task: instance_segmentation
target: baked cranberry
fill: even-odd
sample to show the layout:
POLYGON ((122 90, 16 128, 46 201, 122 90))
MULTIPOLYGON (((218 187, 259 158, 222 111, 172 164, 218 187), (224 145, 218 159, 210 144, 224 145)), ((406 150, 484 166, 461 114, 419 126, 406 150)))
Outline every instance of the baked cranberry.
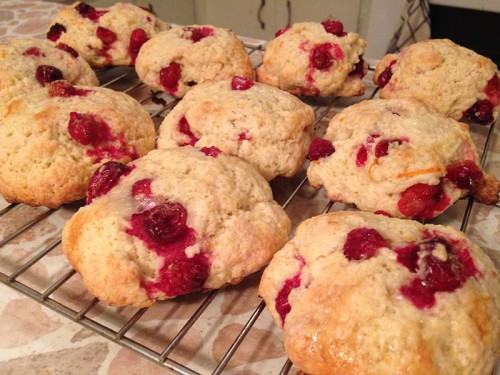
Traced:
POLYGON ((251 140, 251 138, 248 134, 247 132, 243 132, 238 135, 238 141, 241 142, 242 142, 246 140, 251 140))
POLYGON ((136 181, 133 185, 131 189, 132 196, 142 195, 149 196, 152 194, 151 187, 152 179, 143 179, 136 181))
POLYGON ((479 166, 474 162, 470 160, 465 160, 454 162, 447 166, 447 173, 445 177, 451 181, 454 185, 461 189, 474 191, 478 187, 481 182, 483 177, 483 173, 479 166))
POLYGON ((500 84, 499 80, 498 75, 495 74, 488 82, 486 87, 484 91, 488 97, 488 99, 493 105, 494 106, 498 105, 500 101, 500 84))
POLYGON ((309 147, 308 156, 311 161, 317 160, 321 158, 326 157, 334 153, 335 149, 331 141, 319 137, 314 139, 311 143, 309 147))
POLYGON ((53 25, 52 25, 47 33, 47 39, 52 40, 50 41, 56 42, 60 37, 62 33, 66 32, 66 29, 62 24, 56 23, 53 25))
POLYGON ((376 255, 378 250, 383 247, 387 247, 388 245, 384 238, 380 234, 376 229, 362 227, 360 228, 355 228, 348 233, 346 241, 343 247, 343 252, 348 260, 361 260, 368 259, 376 255))
POLYGON ((291 26, 287 26, 283 28, 282 28, 275 32, 275 37, 277 37, 281 35, 287 31, 291 28, 291 26))
POLYGON ((289 296, 292 290, 299 287, 301 282, 301 273, 303 268, 305 264, 305 260, 300 256, 296 256, 295 259, 299 261, 300 265, 300 269, 293 277, 286 279, 282 288, 279 292, 275 300, 275 308, 280 316, 283 326, 287 315, 291 310, 291 306, 289 303, 289 296))
POLYGON ((329 68, 333 65, 334 57, 331 51, 332 47, 332 43, 325 43, 316 46, 310 50, 310 54, 310 58, 309 56, 311 66, 316 69, 321 70, 325 70, 329 68))
POLYGON ((428 185, 419 183, 410 187, 403 192, 398 202, 398 209, 403 215, 420 220, 430 219, 435 216, 434 214, 447 208, 450 203, 450 199, 444 193, 441 183, 437 185, 428 185))
POLYGON ((185 27, 183 30, 187 32, 188 38, 194 43, 198 42, 203 39, 207 37, 212 36, 214 35, 214 31, 212 28, 206 27, 194 28, 196 27, 185 27))
POLYGON ((75 8, 75 9, 83 18, 87 18, 93 21, 93 22, 97 22, 101 16, 108 12, 106 11, 98 11, 93 7, 83 2, 80 2, 75 8))
POLYGON ((418 269, 418 264, 419 256, 418 252, 420 251, 420 243, 411 243, 403 247, 393 249, 397 255, 397 261, 408 269, 411 273, 416 273, 418 269))
POLYGON ((385 87, 390 80, 392 76, 392 67, 395 63, 396 65, 397 60, 392 60, 389 64, 384 70, 378 77, 377 79, 377 83, 381 89, 382 88, 385 87))
POLYGON ((59 43, 56 45, 56 49, 57 48, 68 53, 75 58, 78 58, 79 55, 77 51, 71 47, 66 44, 62 43, 59 43))
POLYGON ((479 100, 464 113, 465 116, 468 121, 475 122, 484 125, 490 124, 494 120, 493 113, 494 106, 489 100, 483 99, 485 100, 479 100))
POLYGON ((131 34, 130 39, 128 51, 131 58, 131 64, 134 65, 138 54, 140 49, 144 43, 148 40, 148 35, 143 29, 139 28, 138 29, 134 29, 131 34))
POLYGON ((35 57, 37 58, 46 56, 40 51, 40 49, 36 47, 29 47, 22 55, 35 57))
POLYGON ((216 158, 218 155, 222 153, 222 151, 218 148, 214 146, 210 146, 212 147, 204 147, 199 150, 205 154, 205 155, 216 158))
POLYGON ((158 205, 147 211, 145 213, 143 225, 146 232, 152 240, 159 244, 167 244, 179 239, 185 235, 188 229, 186 224, 187 218, 187 213, 185 209, 181 204, 173 202, 165 202, 164 204, 158 205))
POLYGON ((356 166, 359 167, 364 167, 366 164, 368 157, 368 151, 365 145, 363 143, 359 148, 356 155, 356 166))
POLYGON ((94 173, 89 182, 86 203, 91 204, 92 200, 107 193, 115 186, 116 186, 121 176, 126 175, 133 169, 131 167, 115 161, 109 161, 98 168, 94 173))
POLYGON ((375 148, 375 156, 378 158, 388 155, 388 153, 389 147, 391 143, 395 144, 400 145, 405 142, 409 142, 408 141, 407 139, 395 139, 391 140, 385 139, 378 142, 375 148))
POLYGON ((179 83, 181 76, 181 67, 177 62, 173 62, 167 67, 165 67, 160 70, 160 82, 166 91, 173 94, 177 91, 179 83))
POLYGON ((72 138, 79 143, 83 145, 89 145, 96 146, 109 140, 110 140, 110 130, 107 124, 99 115, 84 113, 70 112, 70 119, 68 125, 68 130, 72 138))
POLYGON ((97 29, 96 34, 99 39, 104 43, 104 45, 108 46, 115 42, 117 40, 117 36, 113 31, 106 28, 102 27, 99 26, 97 29))
POLYGON ((343 22, 332 20, 326 20, 321 23, 326 31, 327 32, 331 34, 335 35, 339 37, 343 37, 344 36, 348 34, 344 31, 344 27, 342 23, 343 22))
POLYGON ((354 68, 349 74, 349 76, 355 76, 353 77, 363 78, 366 74, 364 66, 365 62, 362 55, 359 56, 359 61, 355 64, 354 68))
POLYGON ((48 83, 59 80, 61 80, 64 78, 62 73, 61 70, 49 65, 39 65, 38 67, 37 65, 35 76, 38 82, 43 86, 44 86, 48 83))
POLYGON ((393 217, 392 215, 387 212, 383 210, 376 210, 374 213, 374 214, 381 215, 391 218, 393 217))
POLYGON ((94 90, 79 89, 64 81, 58 81, 60 82, 55 82, 49 85, 48 89, 48 93, 50 97, 63 97, 82 96, 86 96, 94 90))
POLYGON ((198 139, 195 135, 191 132, 189 123, 185 117, 182 117, 178 124, 179 132, 188 136, 189 137, 189 141, 180 145, 181 146, 194 146, 198 139))
POLYGON ((233 90, 242 91, 250 89, 254 84, 254 82, 250 79, 244 76, 234 76, 231 81, 231 89, 233 90))

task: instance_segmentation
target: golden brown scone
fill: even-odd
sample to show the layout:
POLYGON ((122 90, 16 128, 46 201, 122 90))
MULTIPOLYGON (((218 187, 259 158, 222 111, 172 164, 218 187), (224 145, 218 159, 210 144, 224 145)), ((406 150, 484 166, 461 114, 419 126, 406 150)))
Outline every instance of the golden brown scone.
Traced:
POLYGON ((487 124, 493 122, 497 117, 500 110, 500 88, 498 68, 491 60, 468 49, 460 46, 447 39, 435 39, 415 43, 405 48, 398 54, 389 54, 383 57, 376 69, 372 80, 381 87, 380 98, 397 98, 412 97, 421 100, 434 110, 457 120, 463 120, 487 124))
POLYGON ((388 218, 384 216, 359 212, 336 212, 315 217, 305 221, 298 227, 295 237, 276 253, 263 275, 259 289, 277 325, 283 328, 285 349, 293 363, 307 374, 380 375, 404 374, 411 375, 454 375, 458 374, 477 375, 491 374, 494 364, 500 353, 500 277, 492 261, 480 248, 469 241, 464 234, 450 227, 434 225, 423 225, 415 221, 388 218))
POLYGON ((215 289, 228 284, 237 284, 246 276, 260 269, 288 239, 291 223, 284 211, 273 199, 271 189, 263 177, 250 165, 238 158, 224 154, 214 147, 198 149, 193 147, 154 150, 128 166, 112 162, 103 165, 90 180, 88 196, 89 205, 80 209, 66 225, 63 231, 62 244, 65 253, 73 267, 80 273, 89 292, 108 304, 117 306, 132 305, 139 307, 148 306, 159 300, 196 291, 215 289))
POLYGON ((154 149, 155 139, 154 125, 148 113, 139 103, 129 96, 106 88, 82 86, 73 86, 63 81, 57 81, 47 86, 18 97, 10 102, 0 123, 0 192, 7 201, 24 203, 36 206, 40 205, 55 208, 63 204, 84 198, 88 182, 92 174, 102 163, 112 160, 128 162, 154 149))

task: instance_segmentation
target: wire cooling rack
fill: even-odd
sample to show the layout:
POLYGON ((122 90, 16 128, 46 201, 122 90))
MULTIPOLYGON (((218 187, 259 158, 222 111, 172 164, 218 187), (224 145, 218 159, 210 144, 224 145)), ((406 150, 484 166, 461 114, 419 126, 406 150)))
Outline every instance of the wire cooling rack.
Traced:
MULTIPOLYGON (((151 308, 137 309, 130 308, 122 309, 110 308, 78 287, 78 276, 61 254, 60 246, 61 240, 60 234, 65 222, 83 203, 79 202, 54 210, 41 207, 37 208, 0 201, 0 228, 7 228, 0 240, 0 281, 5 284, 71 320, 179 374, 216 374, 227 373, 249 358, 243 355, 237 360, 238 352, 266 350, 266 343, 248 339, 254 331, 273 323, 268 313, 262 314, 266 305, 257 297, 257 286, 260 274, 252 276, 249 285, 224 288, 220 290, 180 297, 173 300, 160 302, 151 308), (210 336, 218 327, 220 320, 214 307, 225 294, 236 296, 232 303, 251 305, 247 313, 242 315, 227 344, 211 351, 219 353, 209 359, 202 347, 196 349, 202 353, 199 359, 184 360, 175 352, 182 349, 193 327, 203 321, 202 335, 210 336), (143 318, 154 308, 165 310, 166 323, 172 317, 176 317, 176 309, 187 309, 189 313, 161 345, 149 341, 139 334, 143 318), (9 257, 19 246, 20 238, 28 239, 24 255, 19 259, 9 257), (51 272, 43 277, 37 276, 35 270, 38 263, 48 261, 51 272), (49 221, 52 226, 48 233, 36 229, 49 221)), ((290 179, 277 179, 271 183, 275 197, 292 219, 294 227, 306 218, 332 210, 353 209, 352 207, 330 202, 322 191, 316 191, 308 185, 304 167, 298 174, 290 179)), ((149 112, 156 125, 160 124, 163 118, 177 103, 176 99, 165 94, 153 96, 137 77, 133 69, 126 67, 97 71, 102 86, 127 93, 137 99, 149 112)), ((365 99, 374 97, 377 91, 371 80, 373 69, 373 63, 365 80, 367 89, 365 96, 354 98, 329 98, 303 99, 316 110, 315 130, 316 134, 322 135, 330 118, 342 108, 365 99)), ((274 360, 257 363, 258 373, 288 374, 293 366, 283 352, 274 360)), ((473 133, 478 150, 482 150, 481 165, 485 163, 495 130, 494 124, 489 127, 475 127, 473 133)), ((458 213, 454 225, 466 231, 475 204, 471 198, 457 203, 453 209, 458 213)), ((264 45, 248 43, 244 44, 255 66, 259 66, 264 45)), ((269 328, 277 333, 271 339, 280 341, 280 329, 269 328)), ((444 223, 450 224, 448 217, 444 223)))

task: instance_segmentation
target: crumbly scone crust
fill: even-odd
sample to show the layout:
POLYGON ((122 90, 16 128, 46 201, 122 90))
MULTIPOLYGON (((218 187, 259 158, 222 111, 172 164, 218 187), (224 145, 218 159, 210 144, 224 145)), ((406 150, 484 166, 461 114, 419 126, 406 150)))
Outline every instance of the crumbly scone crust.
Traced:
POLYGON ((293 363, 309 374, 473 374, 490 374, 500 351, 500 283, 498 273, 489 257, 461 233, 451 227, 424 225, 414 221, 387 218, 383 216, 360 212, 336 212, 305 220, 298 228, 295 237, 277 253, 264 273, 259 289, 277 325, 282 326, 283 322, 275 307, 275 301, 286 280, 300 272, 300 285, 289 293, 288 300, 291 307, 283 325, 285 348, 293 363), (396 255, 390 248, 381 248, 376 256, 361 261, 347 260, 342 250, 348 232, 357 227, 374 228, 393 246, 422 239, 424 231, 437 232, 466 246, 480 275, 468 279, 460 288, 450 292, 437 292, 435 306, 425 309, 416 308, 398 289, 416 276, 396 260, 396 255))
MULTIPOLYGON (((376 68, 373 79, 376 84, 380 75, 389 65, 393 60, 397 61, 392 67, 392 76, 387 84, 379 92, 380 98, 400 98, 411 97, 421 100, 434 110, 447 116, 458 120, 462 118, 464 111, 468 110, 477 100, 488 99, 484 91, 488 82, 495 74, 500 77, 496 66, 490 59, 480 55, 469 49, 460 46, 447 39, 434 39, 415 43, 405 48, 398 54, 389 54, 384 56, 376 68)), ((498 115, 500 107, 497 103, 493 113, 495 119, 498 115)))
MULTIPOLYGON (((97 114, 109 125, 112 135, 122 138, 128 145, 133 146, 139 155, 143 155, 154 148, 155 138, 154 124, 146 110, 136 101, 128 95, 108 89, 98 87, 76 86, 80 89, 92 90, 87 96, 57 97, 49 97, 48 87, 42 88, 14 99, 8 105, 0 127, 0 192, 7 201, 24 203, 37 206, 41 205, 53 208, 85 197, 88 181, 97 167, 110 159, 105 159, 98 162, 96 157, 87 155, 87 151, 93 148, 89 145, 85 146, 75 141, 68 132, 68 124, 71 112, 97 114)), ((126 162, 130 161, 129 156, 124 156, 119 160, 126 162)))
POLYGON ((193 87, 176 107, 167 116, 159 129, 158 148, 178 147, 189 141, 188 137, 180 131, 179 123, 183 117, 188 121, 192 135, 199 139, 194 146, 201 147, 215 146, 226 153, 240 157, 254 166, 268 181, 279 175, 289 177, 293 176, 304 163, 313 129, 314 110, 292 95, 273 87, 257 83, 245 90, 231 90, 231 79, 218 82, 202 84, 193 87))
POLYGON ((254 75, 253 68, 249 57, 242 43, 233 31, 209 25, 191 25, 184 27, 177 27, 160 33, 143 45, 137 58, 136 67, 137 74, 142 81, 156 91, 166 91, 160 82, 160 73, 161 69, 175 63, 179 64, 182 70, 178 88, 173 95, 180 98, 186 94, 192 85, 210 81, 215 81, 227 79, 237 75, 243 76, 253 79, 254 75), (213 35, 194 42, 186 37, 188 30, 195 28, 208 28, 213 30, 213 35))
POLYGON ((80 209, 66 225, 63 232, 63 249, 70 262, 82 276, 86 286, 91 293, 107 303, 119 306, 131 304, 138 307, 152 305, 156 299, 172 298, 161 294, 151 298, 141 286, 142 281, 157 278, 157 271, 162 265, 162 259, 146 247, 141 240, 125 232, 130 217, 136 209, 131 202, 130 190, 133 184, 140 179, 152 179, 151 187, 153 194, 184 206, 188 214, 187 225, 196 231, 196 243, 184 250, 188 258, 200 253, 206 254, 210 262, 209 276, 204 285, 205 290, 219 288, 227 284, 236 284, 243 278, 261 268, 288 239, 291 223, 283 210, 273 199, 270 187, 254 168, 238 158, 223 154, 213 157, 207 156, 194 147, 152 151, 148 155, 133 162, 134 168, 107 194, 97 198, 89 205, 80 209))
POLYGON ((291 28, 268 43, 263 56, 263 64, 257 68, 257 81, 285 90, 296 95, 325 96, 333 95, 342 96, 362 95, 364 91, 364 84, 359 77, 349 76, 363 53, 367 43, 364 39, 360 38, 358 34, 350 32, 345 36, 339 37, 327 32, 321 23, 310 22, 295 23, 291 28), (326 70, 312 69, 310 65, 309 54, 312 48, 325 43, 331 43, 337 46, 343 55, 343 59, 336 59, 333 65, 326 70))

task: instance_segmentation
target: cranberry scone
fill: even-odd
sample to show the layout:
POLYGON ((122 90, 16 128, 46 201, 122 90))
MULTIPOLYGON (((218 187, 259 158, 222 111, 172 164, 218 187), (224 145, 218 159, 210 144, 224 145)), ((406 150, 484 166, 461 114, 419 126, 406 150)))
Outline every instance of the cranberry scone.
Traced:
POLYGON ((279 175, 287 177, 293 176, 302 165, 306 157, 311 135, 313 131, 314 115, 313 109, 291 94, 270 86, 254 82, 247 77, 236 76, 231 79, 197 85, 191 89, 175 108, 167 115, 159 129, 158 148, 186 146, 207 147, 214 146, 228 154, 240 157, 251 164, 269 181, 279 175))
POLYGON ((343 29, 343 24, 339 21, 328 20, 321 23, 309 22, 301 22, 280 30, 276 34, 276 38, 269 42, 263 56, 263 63, 257 70, 257 81, 282 89, 296 95, 313 96, 346 96, 363 95, 365 87, 361 80, 367 71, 367 65, 362 58, 367 42, 352 32, 346 33, 343 29))
POLYGON ((89 186, 88 199, 89 205, 81 208, 65 226, 62 238, 63 249, 73 267, 80 273, 89 292, 108 304, 118 306, 131 305, 142 307, 151 305, 156 301, 196 291, 204 291, 240 282, 244 277, 260 269, 288 239, 291 223, 285 212, 273 199, 271 189, 263 177, 250 165, 238 158, 226 155, 214 147, 200 149, 189 147, 154 151, 128 165, 111 162, 103 165, 93 176, 89 186))
POLYGON ((55 80, 65 80, 72 84, 94 86, 100 84, 94 72, 85 60, 81 58, 77 52, 67 45, 62 43, 54 44, 48 41, 31 39, 12 39, 0 44, 0 106, 4 106, 15 97, 39 88, 55 80))
POLYGON ((496 178, 483 172, 479 165, 478 156, 467 125, 429 110, 423 103, 410 99, 378 99, 361 102, 346 108, 332 119, 323 138, 317 138, 312 141, 309 152, 310 163, 307 173, 311 186, 318 188, 324 185, 331 200, 354 204, 362 210, 374 212, 379 211, 394 217, 428 220, 438 215, 463 196, 472 193, 479 202, 490 204, 497 202, 500 184, 496 178))
POLYGON ((206 25, 192 25, 184 27, 176 27, 158 34, 142 47, 137 58, 136 70, 140 80, 156 91, 162 91, 180 98, 184 96, 192 86, 203 82, 227 79, 239 75, 253 79, 254 73, 250 59, 242 43, 237 37, 235 33, 227 29, 206 25))
POLYGON ((85 197, 88 182, 93 173, 101 164, 111 160, 121 161, 126 163, 145 154, 154 148, 155 140, 154 124, 146 110, 130 96, 106 88, 83 86, 73 86, 61 80, 12 100, 7 107, 0 128, 0 192, 7 201, 24 203, 37 206, 41 205, 53 208, 85 197))
POLYGON ((383 57, 376 69, 372 80, 381 87, 380 98, 390 98, 413 97, 425 102, 432 109, 454 119, 486 124, 492 123, 497 117, 500 110, 500 89, 498 68, 490 59, 480 55, 469 49, 460 46, 447 39, 434 39, 420 42, 410 45, 397 54, 389 54, 383 57))
POLYGON ((392 218, 361 212, 336 212, 308 219, 297 228, 295 237, 276 253, 263 275, 259 290, 277 325, 283 329, 285 348, 292 362, 305 373, 313 375, 334 374, 400 374, 417 375, 461 374, 476 375, 491 374, 496 360, 500 354, 500 277, 491 259, 462 233, 451 227, 421 224, 415 221, 392 218))
POLYGON ((127 3, 117 3, 107 8, 95 8, 83 2, 75 2, 74 4, 61 10, 54 18, 47 33, 47 39, 57 43, 64 43, 80 53, 84 59, 88 61, 90 65, 94 67, 134 65, 138 53, 142 45, 149 39, 161 31, 169 29, 170 25, 162 21, 146 9, 127 3))

